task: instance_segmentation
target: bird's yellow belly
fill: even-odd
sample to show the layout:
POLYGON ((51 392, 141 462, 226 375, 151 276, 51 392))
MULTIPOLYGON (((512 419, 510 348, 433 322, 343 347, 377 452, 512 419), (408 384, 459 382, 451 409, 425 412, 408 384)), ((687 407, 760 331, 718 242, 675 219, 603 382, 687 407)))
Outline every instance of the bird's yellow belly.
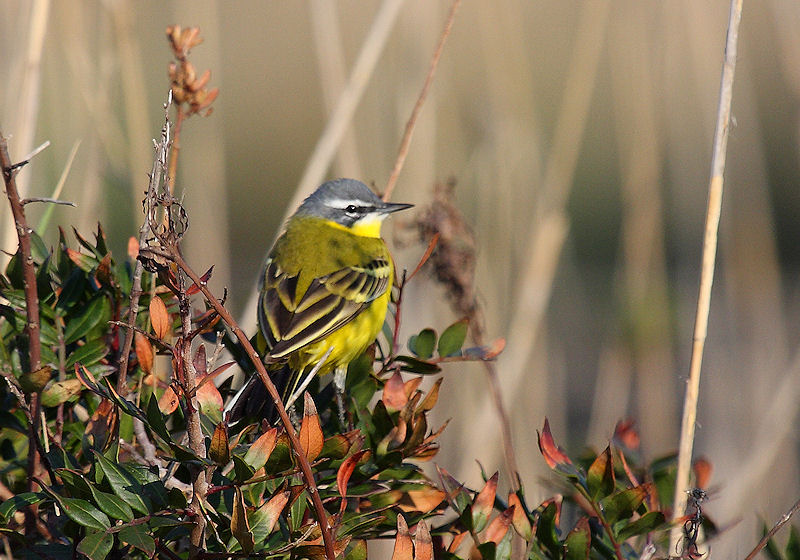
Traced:
POLYGON ((353 320, 317 342, 300 348, 290 356, 289 361, 290 367, 297 372, 312 367, 317 364, 332 347, 331 351, 317 375, 323 375, 340 366, 345 366, 363 353, 376 338, 382 328, 384 321, 390 297, 390 289, 386 293, 377 298, 353 320))

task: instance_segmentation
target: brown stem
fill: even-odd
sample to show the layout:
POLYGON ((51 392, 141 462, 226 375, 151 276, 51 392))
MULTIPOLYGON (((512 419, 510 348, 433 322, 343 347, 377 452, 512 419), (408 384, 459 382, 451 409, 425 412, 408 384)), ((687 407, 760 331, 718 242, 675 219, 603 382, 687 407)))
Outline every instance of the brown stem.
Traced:
POLYGON ((302 450, 300 442, 278 392, 270 378, 261 359, 244 332, 228 311, 208 289, 205 282, 199 277, 175 250, 167 247, 165 253, 154 248, 147 251, 171 260, 191 279, 200 290, 208 302, 220 316, 225 323, 234 333, 257 371, 268 392, 273 400, 289 439, 296 458, 298 462, 320 526, 327 560, 335 560, 334 544, 328 523, 328 519, 309 462, 302 450))
POLYGON ((177 172, 177 165, 180 148, 180 136, 182 125, 186 115, 181 104, 177 104, 176 115, 176 120, 173 128, 174 130, 173 140, 171 145, 169 161, 169 169, 166 179, 167 191, 171 196, 174 192, 174 183, 177 172))
POLYGON ((748 555, 744 560, 753 560, 758 554, 767 544, 772 537, 790 520, 792 516, 800 510, 800 499, 792 507, 788 512, 784 514, 781 518, 760 541, 756 546, 748 555))
POLYGON ((424 83, 406 126, 393 170, 387 182, 383 197, 384 202, 390 200, 393 191, 407 155, 417 120, 425 101, 436 71, 446 41, 450 33, 455 18, 456 12, 460 4, 460 0, 453 0, 449 14, 435 51, 432 57, 424 83))
MULTIPOLYGON (((200 457, 205 458, 207 454, 205 443, 201 428, 198 401, 196 395, 196 373, 193 365, 191 353, 191 311, 189 297, 186 293, 186 283, 184 274, 180 273, 177 275, 179 307, 182 334, 180 347, 181 355, 177 361, 182 369, 182 386, 186 404, 185 410, 189 445, 193 452, 200 457)), ((193 492, 190 508, 195 514, 194 524, 191 532, 190 543, 194 550, 190 554, 190 558, 197 557, 204 549, 204 537, 206 524, 202 502, 207 492, 208 486, 205 469, 193 466, 191 475, 193 492)), ((176 254, 178 249, 173 249, 176 254)))
MULTIPOLYGON (((19 241, 19 257, 23 272, 23 282, 26 305, 26 323, 24 331, 28 339, 29 371, 33 372, 41 368, 40 321, 35 268, 31 251, 31 231, 27 223, 23 206, 17 188, 15 180, 16 170, 20 167, 14 165, 9 156, 7 141, 0 131, 0 163, 2 167, 4 181, 19 241)), ((31 415, 27 470, 29 491, 33 490, 34 478, 39 469, 39 457, 37 446, 40 417, 39 393, 35 392, 30 395, 30 403, 31 415)), ((33 508, 27 508, 26 513, 26 534, 31 535, 37 525, 33 508)))

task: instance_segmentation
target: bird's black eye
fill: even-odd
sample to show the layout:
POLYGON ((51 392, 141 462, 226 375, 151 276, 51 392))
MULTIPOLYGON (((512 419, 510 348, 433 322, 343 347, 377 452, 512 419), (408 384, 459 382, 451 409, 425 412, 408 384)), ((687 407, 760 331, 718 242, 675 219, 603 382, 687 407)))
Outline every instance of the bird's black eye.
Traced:
POLYGON ((354 205, 350 204, 352 205, 348 205, 345 209, 345 212, 349 214, 356 214, 358 211, 358 207, 354 205))

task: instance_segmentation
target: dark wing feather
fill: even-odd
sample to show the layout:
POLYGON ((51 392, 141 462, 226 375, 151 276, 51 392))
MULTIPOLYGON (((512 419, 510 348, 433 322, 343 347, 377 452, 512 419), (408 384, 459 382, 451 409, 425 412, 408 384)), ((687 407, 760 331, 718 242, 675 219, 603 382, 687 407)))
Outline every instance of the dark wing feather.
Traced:
POLYGON ((273 361, 279 361, 303 346, 316 342, 351 321, 374 300, 385 293, 389 285, 391 265, 387 259, 382 257, 373 260, 365 266, 352 266, 343 268, 313 280, 299 299, 296 292, 298 276, 286 273, 271 259, 267 264, 260 300, 258 315, 260 327, 270 347, 269 357, 273 361))

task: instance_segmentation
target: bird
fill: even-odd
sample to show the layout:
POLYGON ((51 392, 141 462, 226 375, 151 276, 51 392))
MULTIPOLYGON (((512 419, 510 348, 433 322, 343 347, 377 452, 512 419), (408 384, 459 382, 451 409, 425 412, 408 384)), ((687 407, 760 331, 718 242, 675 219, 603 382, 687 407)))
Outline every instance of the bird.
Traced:
MULTIPOLYGON (((311 372, 320 376, 333 372, 340 419, 344 423, 343 401, 344 385, 348 364, 360 356, 375 340, 382 328, 389 304, 394 277, 394 264, 387 246, 381 236, 381 224, 389 214, 409 208, 413 204, 385 202, 361 181, 342 178, 325 182, 306 198, 290 218, 269 253, 260 276, 260 289, 257 314, 259 330, 266 344, 262 357, 276 385, 282 386, 286 407, 290 406, 311 372)), ((273 405, 260 378, 254 374, 226 407, 228 423, 233 425, 243 418, 258 420, 268 416, 273 405)))

